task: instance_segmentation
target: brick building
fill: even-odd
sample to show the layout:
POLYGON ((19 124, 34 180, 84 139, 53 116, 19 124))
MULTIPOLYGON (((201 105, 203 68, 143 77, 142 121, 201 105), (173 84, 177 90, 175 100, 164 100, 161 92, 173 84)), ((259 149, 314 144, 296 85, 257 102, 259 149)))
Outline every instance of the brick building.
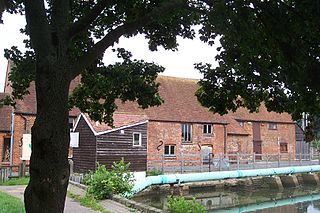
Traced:
MULTIPOLYGON (((196 166, 201 160, 200 154, 206 155, 210 153, 213 155, 225 153, 262 154, 273 154, 286 153, 295 154, 295 124, 292 120, 290 115, 285 113, 280 114, 272 112, 268 112, 263 105, 258 113, 250 113, 245 109, 240 109, 236 112, 221 116, 210 112, 199 104, 194 94, 198 87, 197 80, 160 76, 156 79, 160 84, 160 94, 165 102, 160 106, 142 110, 133 101, 120 105, 114 117, 115 127, 111 128, 107 125, 94 122, 83 113, 79 118, 75 130, 80 133, 79 147, 74 149, 74 159, 75 171, 84 171, 95 168, 95 162, 99 162, 110 166, 113 161, 123 158, 131 163, 133 170, 140 171, 157 167, 157 163, 165 158, 163 164, 170 165, 179 164, 181 156, 190 161, 194 160, 196 166)), ((262 157, 257 155, 257 159, 262 157)))

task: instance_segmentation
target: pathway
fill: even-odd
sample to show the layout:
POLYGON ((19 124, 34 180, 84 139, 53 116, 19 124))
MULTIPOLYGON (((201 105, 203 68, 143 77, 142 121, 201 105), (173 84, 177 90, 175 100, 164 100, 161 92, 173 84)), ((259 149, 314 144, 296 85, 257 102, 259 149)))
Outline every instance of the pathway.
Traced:
MULTIPOLYGON (((67 213, 75 213, 73 212, 82 213, 98 213, 98 212, 85 207, 80 205, 81 204, 72 199, 68 197, 66 199, 65 208, 64 212, 67 213)), ((105 200, 100 202, 100 203, 105 209, 106 210, 112 213, 130 213, 134 211, 134 210, 127 207, 114 201, 110 200, 105 200)), ((23 200, 23 196, 26 186, 23 186, 19 185, 17 186, 0 186, 0 191, 2 191, 8 194, 21 199, 22 200, 23 200)), ((73 194, 77 194, 82 196, 86 193, 85 192, 84 190, 70 184, 67 191, 71 191, 73 194)))

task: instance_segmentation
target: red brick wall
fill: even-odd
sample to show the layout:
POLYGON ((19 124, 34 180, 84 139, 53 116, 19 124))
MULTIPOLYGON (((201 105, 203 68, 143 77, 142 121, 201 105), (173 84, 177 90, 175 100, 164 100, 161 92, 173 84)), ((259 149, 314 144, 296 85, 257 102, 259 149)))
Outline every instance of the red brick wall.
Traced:
MULTIPOLYGON (((35 120, 35 116, 30 116, 32 115, 26 116, 22 116, 25 117, 27 122, 25 130, 25 120, 20 115, 16 114, 14 118, 14 136, 13 155, 13 165, 18 165, 20 162, 20 158, 22 155, 22 142, 23 134, 30 134, 31 132, 31 128, 33 125, 35 120)), ((27 164, 29 163, 28 161, 27 164)))
MULTIPOLYGON (((277 130, 269 129, 269 122, 260 122, 260 129, 262 144, 262 154, 280 154, 280 143, 288 143, 288 153, 290 153, 292 157, 295 155, 296 136, 295 135, 295 125, 293 124, 281 123, 277 123, 277 130)), ((240 151, 242 153, 253 153, 253 136, 252 122, 244 122, 244 129, 249 133, 248 137, 236 135, 228 135, 227 144, 227 152, 236 152, 240 151)))
MULTIPOLYGON (((200 162, 201 145, 212 145, 213 149, 213 154, 219 154, 224 152, 224 130, 223 125, 213 125, 213 134, 209 136, 203 135, 202 124, 192 124, 192 143, 188 144, 182 143, 181 130, 181 123, 169 122, 158 122, 150 121, 148 124, 148 168, 153 167, 161 168, 161 160, 164 153, 164 146, 172 144, 176 146, 176 157, 165 157, 165 164, 170 165, 178 164, 180 160, 179 156, 182 154, 188 154, 199 155, 199 157, 183 157, 187 160, 198 160, 200 162), (159 155, 157 156, 151 156, 153 155, 159 155)), ((260 124, 260 128, 262 143, 262 154, 276 154, 280 153, 280 143, 288 143, 288 151, 293 157, 295 153, 295 128, 294 124, 277 124, 277 130, 272 130, 268 129, 268 123, 262 122, 260 124)), ((238 153, 253 154, 252 122, 244 122, 244 127, 248 133, 248 135, 232 135, 228 134, 227 139, 227 153, 238 153)))
POLYGON ((200 164, 201 145, 212 145, 213 149, 213 153, 223 153, 224 147, 224 129, 222 125, 213 125, 213 135, 203 135, 203 124, 192 124, 192 143, 182 143, 181 128, 182 123, 170 122, 159 122, 149 121, 148 126, 148 146, 147 150, 148 154, 148 168, 153 167, 159 167, 161 163, 161 157, 164 153, 164 145, 175 145, 176 147, 175 151, 176 157, 165 157, 166 161, 164 162, 171 165, 176 164, 180 159, 180 154, 186 155, 190 154, 199 156, 184 156, 184 160, 192 160, 196 161, 200 164), (157 156, 151 156, 153 155, 159 155, 157 156))

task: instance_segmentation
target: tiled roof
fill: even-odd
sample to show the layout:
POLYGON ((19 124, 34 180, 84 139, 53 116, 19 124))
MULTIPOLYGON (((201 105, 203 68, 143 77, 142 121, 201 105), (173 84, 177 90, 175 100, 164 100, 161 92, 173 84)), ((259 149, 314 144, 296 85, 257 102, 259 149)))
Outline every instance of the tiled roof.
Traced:
POLYGON ((88 115, 87 114, 83 114, 86 118, 86 119, 90 124, 96 133, 98 133, 110 130, 117 128, 119 128, 131 125, 145 121, 147 121, 147 116, 143 114, 122 113, 120 113, 116 112, 113 116, 114 122, 112 127, 104 123, 96 122, 90 119, 88 115))
POLYGON ((229 116, 231 116, 237 120, 250 121, 260 121, 284 123, 293 123, 292 117, 287 113, 280 113, 272 112, 268 112, 267 108, 262 104, 259 109, 259 112, 257 113, 249 113, 249 111, 247 109, 243 108, 238 109, 235 113, 229 113, 229 116))
MULTIPOLYGON (((249 111, 244 108, 240 108, 234 113, 230 112, 229 114, 222 116, 209 112, 207 108, 201 106, 194 94, 198 87, 197 80, 164 76, 160 76, 156 79, 160 84, 160 94, 164 101, 162 105, 158 107, 152 107, 145 110, 149 120, 170 121, 193 122, 199 122, 230 123, 233 119, 253 121, 263 121, 286 122, 293 122, 290 115, 286 113, 282 113, 268 112, 264 105, 261 106, 259 113, 249 113, 249 111)), ((130 102, 123 104, 119 104, 119 108, 118 111, 129 112, 143 112, 143 110, 137 108, 137 104, 130 102)))
MULTIPOLYGON (((186 122, 207 123, 227 123, 229 119, 225 116, 221 116, 217 114, 214 114, 208 111, 207 108, 202 107, 194 94, 198 87, 197 80, 172 77, 164 76, 160 76, 156 79, 160 84, 159 92, 164 102, 161 106, 157 107, 152 107, 144 110, 149 120, 164 121, 186 122)), ((134 112, 140 112, 141 114, 142 109, 137 109, 137 105, 131 102, 131 103, 120 104, 118 109, 119 111, 134 112)))
MULTIPOLYGON (((37 111, 36 102, 35 82, 31 82, 30 85, 29 89, 28 87, 29 94, 25 96, 24 97, 22 100, 17 100, 16 105, 15 112, 17 113, 36 114, 37 111)), ((69 91, 72 92, 75 87, 80 83, 80 77, 77 77, 71 82, 70 89, 69 91)), ((70 109, 69 115, 72 116, 77 117, 80 113, 79 109, 75 108, 74 107, 71 111, 70 109)))
MULTIPOLYGON (((0 108, 0 132, 9 132, 11 128, 11 117, 12 107, 8 106, 4 106, 0 108)), ((0 100, 4 98, 4 97, 8 95, 4 93, 0 93, 0 100)))

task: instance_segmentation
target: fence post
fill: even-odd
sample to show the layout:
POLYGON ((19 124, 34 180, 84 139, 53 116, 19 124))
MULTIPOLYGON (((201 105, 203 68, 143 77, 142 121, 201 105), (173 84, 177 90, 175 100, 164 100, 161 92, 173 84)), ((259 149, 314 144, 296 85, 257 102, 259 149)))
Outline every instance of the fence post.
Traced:
POLYGON ((161 155, 162 158, 161 163, 162 164, 161 167, 162 165, 161 171, 162 169, 162 173, 164 173, 164 154, 161 155))
POLYGON ((221 171, 221 157, 224 155, 220 154, 222 155, 219 155, 219 171, 221 171))
POLYGON ((302 164, 302 155, 301 157, 302 153, 300 151, 299 156, 300 167, 302 164))
POLYGON ((252 158, 253 164, 253 169, 255 169, 255 152, 253 152, 253 160, 252 158))
POLYGON ((181 168, 181 175, 183 172, 183 153, 181 153, 181 163, 180 168, 181 166, 180 170, 181 168))
POLYGON ((266 154, 266 168, 270 167, 269 166, 269 156, 270 155, 266 154))
MULTIPOLYGON (((201 152, 200 153, 200 172, 202 172, 202 168, 203 164, 201 152)), ((209 155, 209 157, 210 157, 210 156, 209 155)))
POLYGON ((279 152, 278 154, 278 169, 280 166, 280 162, 281 158, 280 160, 281 156, 279 152))
POLYGON ((238 171, 239 169, 240 164, 239 166, 240 162, 239 156, 240 158, 238 151, 237 154, 237 167, 238 171))
POLYGON ((289 166, 291 166, 291 153, 289 153, 289 166))

